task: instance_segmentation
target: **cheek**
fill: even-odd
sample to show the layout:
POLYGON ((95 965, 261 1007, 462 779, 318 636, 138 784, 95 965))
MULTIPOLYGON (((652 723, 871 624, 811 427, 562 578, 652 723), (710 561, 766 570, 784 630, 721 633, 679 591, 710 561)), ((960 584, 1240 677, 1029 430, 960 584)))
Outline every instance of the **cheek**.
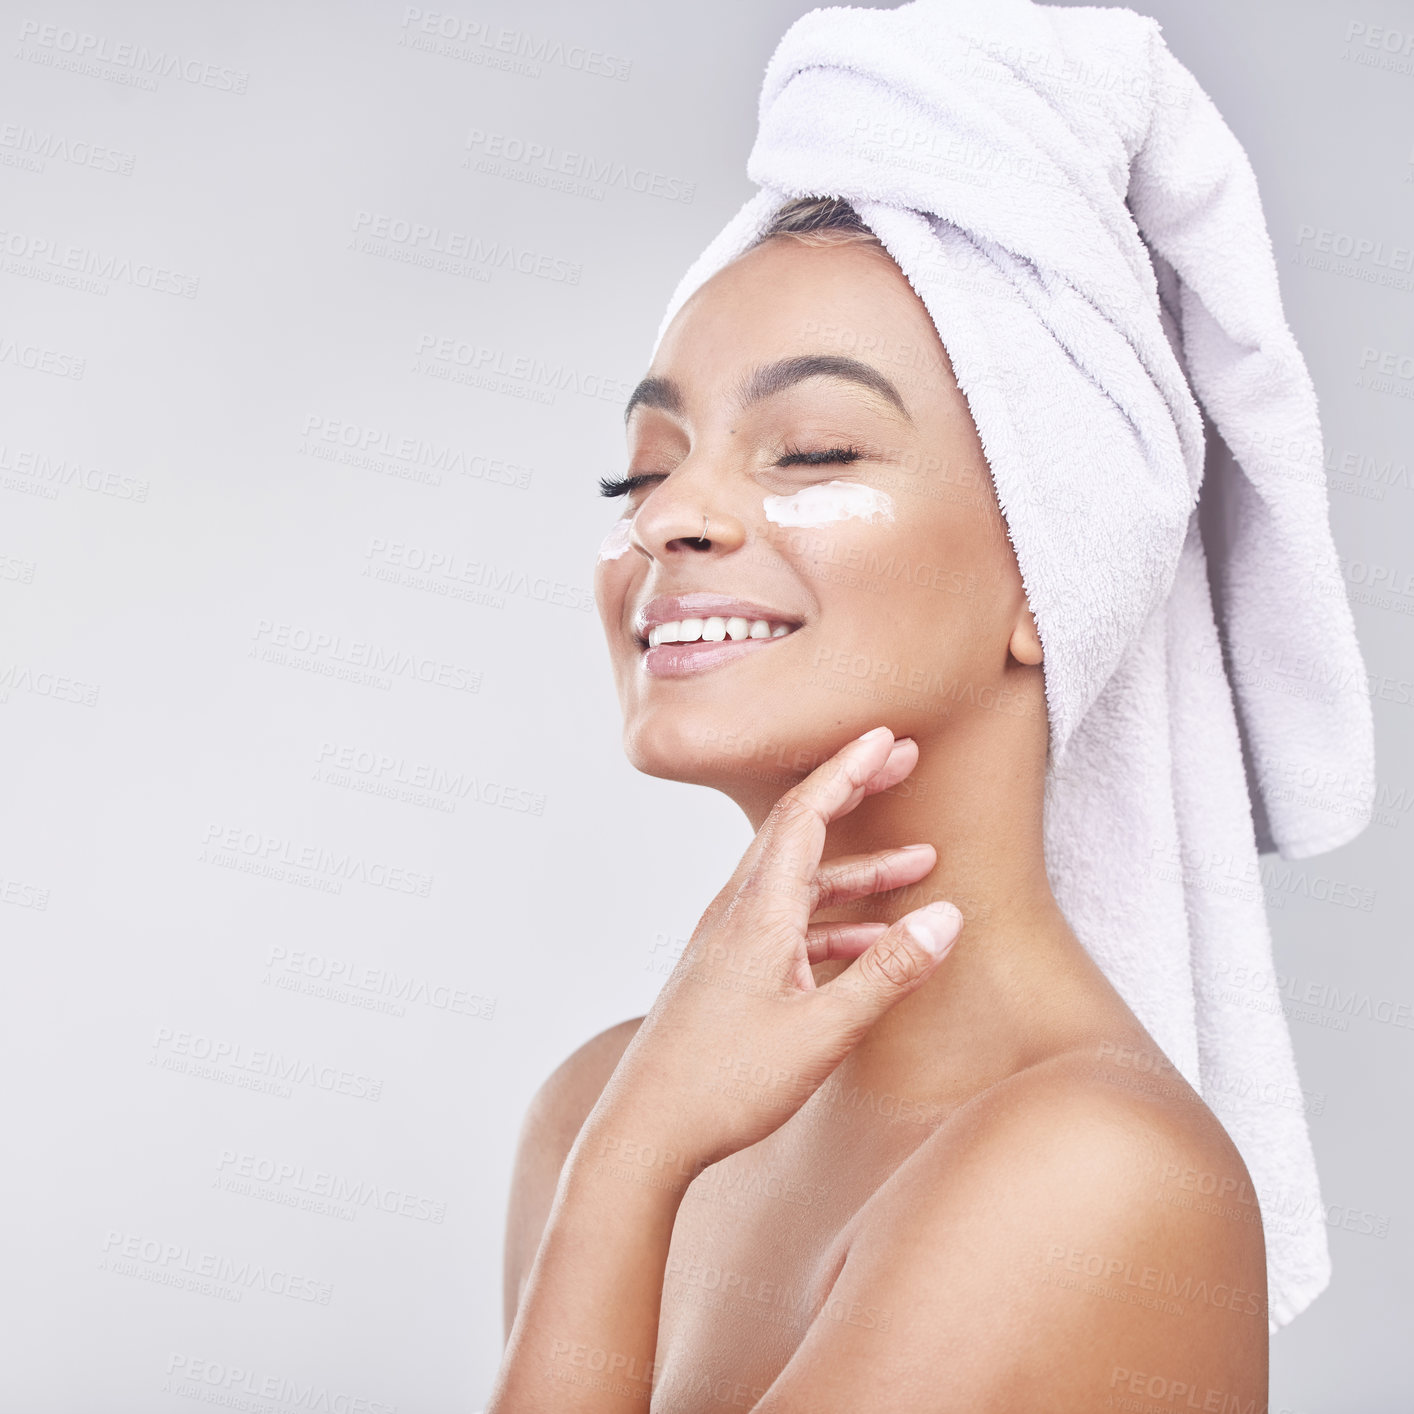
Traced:
MULTIPOLYGON (((824 662, 848 661, 850 673, 888 681, 913 673, 972 667, 970 656, 978 638, 977 609, 982 587, 970 528, 932 503, 906 497, 892 503, 893 516, 870 519, 848 515, 815 524, 806 523, 806 513, 841 509, 846 502, 801 494, 777 499, 800 509, 799 523, 788 523, 779 507, 771 539, 813 589, 819 603, 822 632, 815 649, 824 662)), ((867 509, 865 497, 852 495, 851 506, 867 509)), ((851 491, 885 496, 875 488, 855 486, 851 491)))
POLYGON ((593 576, 594 595, 602 625, 613 647, 621 624, 625 598, 628 591, 633 559, 628 553, 631 548, 629 541, 630 520, 626 517, 615 524, 604 538, 597 554, 593 576))

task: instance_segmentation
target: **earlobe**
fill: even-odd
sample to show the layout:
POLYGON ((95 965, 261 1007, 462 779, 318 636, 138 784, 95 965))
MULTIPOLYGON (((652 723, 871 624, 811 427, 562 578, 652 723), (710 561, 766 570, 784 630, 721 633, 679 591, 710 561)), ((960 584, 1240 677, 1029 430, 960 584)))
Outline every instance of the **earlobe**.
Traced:
POLYGON ((1043 650, 1033 615, 1027 607, 1023 612, 1014 629, 1009 644, 1009 652, 1016 661, 1030 667, 1043 663, 1043 650))

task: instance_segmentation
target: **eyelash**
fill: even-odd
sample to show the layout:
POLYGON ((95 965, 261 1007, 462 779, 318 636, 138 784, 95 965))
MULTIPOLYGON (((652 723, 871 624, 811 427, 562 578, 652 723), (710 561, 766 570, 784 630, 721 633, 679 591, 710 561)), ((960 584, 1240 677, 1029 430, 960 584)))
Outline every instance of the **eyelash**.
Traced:
MULTIPOLYGON (((802 452, 788 444, 781 457, 773 464, 777 467, 801 465, 849 464, 861 458, 864 452, 852 445, 832 448, 814 452, 802 452)), ((600 477, 599 484, 601 496, 616 497, 630 494, 641 486, 661 477, 641 474, 624 477, 600 477)))

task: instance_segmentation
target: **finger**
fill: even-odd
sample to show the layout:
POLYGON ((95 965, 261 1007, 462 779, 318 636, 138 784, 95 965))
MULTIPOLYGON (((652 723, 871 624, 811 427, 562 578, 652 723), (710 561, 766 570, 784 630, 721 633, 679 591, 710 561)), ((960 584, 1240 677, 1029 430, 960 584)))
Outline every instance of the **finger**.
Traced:
POLYGON ((860 923, 831 923, 812 926, 806 933, 807 958, 811 965, 832 960, 854 960, 885 933, 889 925, 879 922, 860 923))
POLYGON ((962 923, 962 916, 953 904, 939 901, 909 913, 892 925, 845 970, 818 990, 844 1002, 853 1014, 853 1025, 866 1031, 886 1010, 925 982, 954 944, 962 923))
POLYGON ((894 751, 896 744, 888 728, 879 728, 851 742, 780 797, 742 859, 736 893, 761 897, 766 913, 783 919, 803 933, 809 921, 811 885, 819 865, 828 824, 862 800, 875 779, 889 780, 890 772, 880 773, 894 751))
MULTIPOLYGON (((863 780, 851 790, 847 798, 833 809, 832 820, 848 813, 864 798, 896 785, 908 776, 917 764, 919 749, 916 741, 910 737, 893 738, 888 728, 879 728, 877 742, 889 744, 881 762, 875 769, 866 771, 863 780)), ((812 778, 808 776, 793 788, 797 792, 809 789, 812 778)), ((842 749, 841 754, 860 742, 864 742, 870 734, 842 749)), ((824 770, 830 763, 825 762, 820 769, 824 770)))
POLYGON ((865 795, 871 795, 893 787, 910 775, 917 764, 919 753, 918 743, 911 737, 902 737, 895 740, 883 766, 866 782, 865 795))
POLYGON ((853 810, 860 800, 896 785, 908 776, 917 764, 919 751, 916 741, 909 736, 895 739, 883 762, 850 796, 836 812, 836 818, 853 810))
POLYGON ((820 865, 812 882, 811 915, 819 910, 919 881, 936 865, 937 855, 933 845, 922 844, 834 858, 820 865))

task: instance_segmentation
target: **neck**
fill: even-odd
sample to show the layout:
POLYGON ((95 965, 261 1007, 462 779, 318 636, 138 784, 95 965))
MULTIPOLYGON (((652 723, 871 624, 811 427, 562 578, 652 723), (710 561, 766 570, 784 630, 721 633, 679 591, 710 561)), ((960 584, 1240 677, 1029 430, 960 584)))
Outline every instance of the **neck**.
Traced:
MULTIPOLYGON (((918 1098, 971 1093, 1079 1040, 1086 1025, 1128 1014, 1117 994, 1075 937, 1052 894, 1045 866, 1043 835, 1046 729, 1044 712, 1023 720, 980 710, 918 740, 921 756, 913 774, 893 790, 868 797, 828 826, 822 860, 913 843, 930 843, 938 853, 935 868, 916 884, 817 911, 810 921, 893 921, 932 900, 948 899, 963 913, 963 931, 931 979, 880 1019, 840 1069, 842 1079, 918 1098)), ((835 961, 815 967, 816 980, 823 984, 849 964, 835 961)), ((741 802, 758 830, 770 804, 741 802)))

